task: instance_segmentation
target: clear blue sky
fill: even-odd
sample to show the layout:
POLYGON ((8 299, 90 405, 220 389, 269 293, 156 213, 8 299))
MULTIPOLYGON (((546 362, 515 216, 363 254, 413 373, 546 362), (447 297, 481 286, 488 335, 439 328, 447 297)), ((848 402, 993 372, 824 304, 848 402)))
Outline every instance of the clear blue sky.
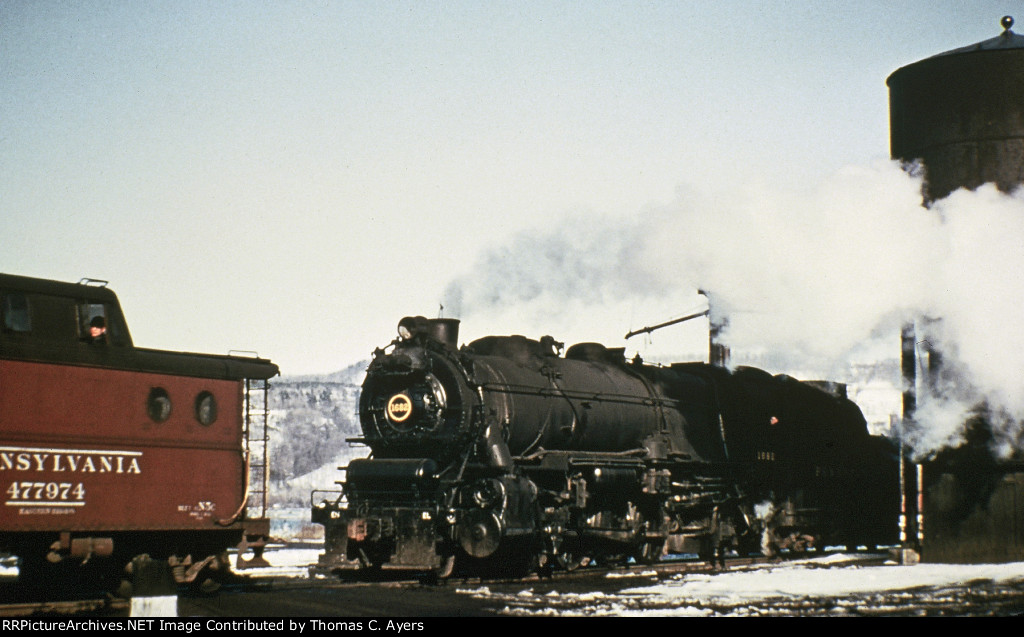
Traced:
MULTIPOLYGON (((1020 2, 907 1, 805 2, 760 1, 598 2, 68 2, 6 0, 0 11, 0 271, 63 280, 106 278, 121 297, 137 345, 220 353, 233 349, 259 350, 291 374, 332 371, 364 357, 389 339, 401 315, 436 313, 452 281, 465 280, 486 255, 514 244, 513 238, 567 223, 586 226, 589 219, 625 219, 673 201, 681 189, 720 188, 735 181, 816 182, 845 167, 888 158, 888 74, 907 63, 998 35, 1001 15, 1024 12, 1020 2)), ((673 294, 666 307, 634 307, 613 333, 664 319, 669 306, 686 311, 673 294)), ((491 325, 463 325, 466 336, 488 334, 491 325)))

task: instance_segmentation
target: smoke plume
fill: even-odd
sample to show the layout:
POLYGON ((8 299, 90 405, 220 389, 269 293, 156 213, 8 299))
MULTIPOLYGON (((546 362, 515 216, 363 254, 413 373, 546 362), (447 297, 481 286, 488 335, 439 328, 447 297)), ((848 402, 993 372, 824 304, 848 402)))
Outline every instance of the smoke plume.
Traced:
POLYGON ((466 276, 449 284, 445 305, 466 321, 492 333, 529 333, 532 328, 559 336, 587 332, 586 340, 614 341, 638 323, 691 311, 697 288, 711 291, 713 313, 729 317, 725 340, 734 350, 755 349, 783 354, 787 359, 820 365, 847 359, 882 337, 889 340, 891 357, 898 356, 898 328, 907 321, 933 318, 926 337, 943 352, 948 379, 945 403, 934 405, 934 440, 947 440, 967 407, 985 397, 1009 423, 1024 421, 1024 385, 1017 376, 1024 353, 1024 306, 1019 301, 1024 283, 1024 196, 1002 194, 988 184, 973 192, 960 191, 926 209, 921 203, 921 181, 890 161, 846 168, 813 187, 785 190, 769 184, 743 183, 721 193, 682 187, 672 204, 649 208, 630 218, 575 217, 549 228, 519 235, 486 253, 466 276))

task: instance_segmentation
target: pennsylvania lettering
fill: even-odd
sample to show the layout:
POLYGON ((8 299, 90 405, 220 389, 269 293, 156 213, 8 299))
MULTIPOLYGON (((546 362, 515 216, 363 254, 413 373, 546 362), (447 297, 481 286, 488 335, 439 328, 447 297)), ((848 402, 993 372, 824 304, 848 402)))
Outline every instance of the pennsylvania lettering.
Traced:
POLYGON ((141 474, 140 460, 143 454, 137 451, 106 450, 53 449, 1 446, 0 451, 0 472, 7 471, 69 473, 94 473, 141 474))

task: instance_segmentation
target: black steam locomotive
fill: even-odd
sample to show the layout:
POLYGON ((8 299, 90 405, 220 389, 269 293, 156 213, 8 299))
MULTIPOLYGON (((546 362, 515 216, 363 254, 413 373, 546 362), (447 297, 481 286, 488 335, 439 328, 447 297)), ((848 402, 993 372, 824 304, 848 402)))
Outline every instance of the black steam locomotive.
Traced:
POLYGON ((323 572, 411 568, 446 577, 454 570, 518 576, 538 567, 573 569, 585 562, 657 561, 664 553, 697 553, 711 560, 726 554, 841 545, 878 545, 897 541, 897 456, 885 439, 869 436, 862 412, 832 384, 803 382, 751 368, 727 369, 698 362, 655 366, 624 359, 624 351, 586 342, 566 349, 551 337, 489 336, 457 349, 458 320, 409 317, 401 321, 397 340, 374 354, 359 398, 361 426, 372 456, 349 463, 339 497, 314 497, 312 520, 325 526, 326 542, 318 567, 323 572))

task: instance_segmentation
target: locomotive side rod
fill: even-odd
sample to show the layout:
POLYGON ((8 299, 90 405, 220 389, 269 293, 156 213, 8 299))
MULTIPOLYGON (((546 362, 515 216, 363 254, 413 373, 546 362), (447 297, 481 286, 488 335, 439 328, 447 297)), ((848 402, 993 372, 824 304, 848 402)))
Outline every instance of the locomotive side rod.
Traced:
POLYGON ((638 330, 628 332, 625 336, 625 339, 644 333, 650 333, 658 329, 680 323, 709 314, 710 309, 685 316, 680 318, 674 319, 652 326, 642 328, 638 330))

